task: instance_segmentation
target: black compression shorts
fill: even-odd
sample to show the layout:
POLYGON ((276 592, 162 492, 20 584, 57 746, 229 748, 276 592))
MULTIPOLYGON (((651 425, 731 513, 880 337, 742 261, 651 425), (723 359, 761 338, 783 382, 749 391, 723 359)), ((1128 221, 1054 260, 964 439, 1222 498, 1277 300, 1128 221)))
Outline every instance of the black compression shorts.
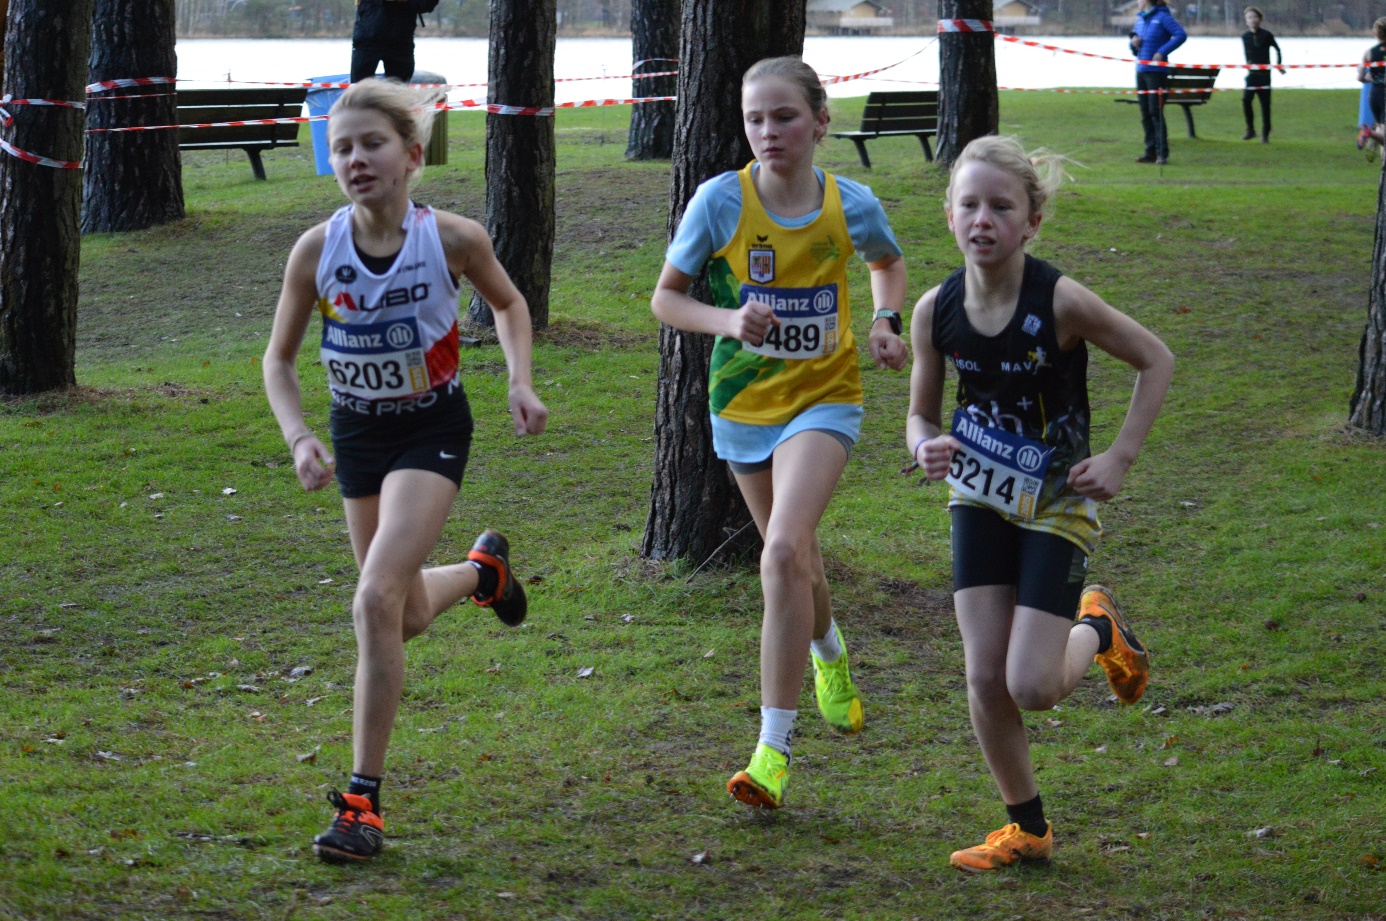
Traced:
POLYGON ((423 469, 441 474, 460 486, 467 463, 473 431, 473 422, 467 398, 461 384, 447 384, 419 397, 367 403, 343 401, 333 407, 330 418, 337 477, 343 497, 353 499, 379 495, 385 475, 397 469, 423 469))
POLYGON ((1078 546, 1060 536, 1015 526, 995 512, 973 506, 955 505, 950 509, 954 590, 993 585, 1016 586, 1016 605, 1029 607, 1072 620, 1076 617, 1087 570, 1087 556, 1078 546))

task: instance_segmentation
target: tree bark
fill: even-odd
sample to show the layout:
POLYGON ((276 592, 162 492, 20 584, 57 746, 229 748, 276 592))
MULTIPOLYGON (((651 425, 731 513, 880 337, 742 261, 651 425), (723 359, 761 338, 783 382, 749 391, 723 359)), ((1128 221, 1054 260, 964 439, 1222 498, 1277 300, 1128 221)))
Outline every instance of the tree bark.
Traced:
POLYGON ((1386 436, 1386 158, 1383 158, 1383 169, 1379 183, 1373 258, 1373 269, 1368 304, 1368 316, 1359 348, 1359 366, 1357 380, 1349 405, 1349 423, 1377 436, 1386 436))
MULTIPOLYGON (((160 130, 143 132, 92 133, 87 135, 82 233, 139 230, 181 219, 185 215, 177 130, 160 130)), ((176 76, 174 0, 94 0, 89 82, 127 77, 176 76)), ((87 127, 91 129, 128 126, 177 124, 175 87, 170 84, 106 90, 88 97, 87 127)))
MULTIPOLYGON (((677 69, 677 60, 681 19, 680 0, 634 0, 631 7, 632 57, 634 74, 663 72, 677 69)), ((626 157, 631 160, 664 160, 672 157, 676 113, 674 102, 653 102, 633 105, 626 157)), ((633 79, 633 95, 637 97, 672 96, 677 92, 677 76, 633 79)))
MULTIPOLYGON (((724 558, 742 557, 760 544, 748 512, 726 466, 713 454, 707 388, 713 337, 661 327, 660 362, 655 425, 655 467, 650 507, 640 553, 656 560, 684 559, 701 565, 734 534, 741 533, 724 551, 724 558)), ((683 5, 677 109, 668 227, 670 239, 696 186, 715 175, 744 166, 752 158, 740 117, 740 77, 760 58, 802 53, 805 21, 805 0, 704 0, 683 5)), ((711 293, 704 273, 689 291, 693 297, 710 304, 711 293)))
MULTIPOLYGON (((555 230, 555 162, 554 117, 487 114, 486 167, 487 195, 486 224, 494 242, 497 257, 526 299, 535 329, 548 326, 551 270, 555 230)), ((488 100, 494 104, 525 106, 552 106, 554 102, 554 58, 556 43, 556 0, 491 0, 488 100)), ((494 326, 493 314, 480 295, 473 295, 467 318, 477 326, 494 326)))
MULTIPOLYGON (((940 74, 939 119, 936 149, 936 161, 940 168, 948 169, 970 140, 996 132, 999 124, 999 110, 996 76, 994 35, 986 32, 943 32, 939 36, 940 74)), ((991 21, 993 17, 992 0, 939 0, 939 20, 972 19, 991 21)))
MULTIPOLYGON (((82 182, 81 172, 30 163, 0 152, 0 393, 24 394, 68 387, 75 384, 75 351, 80 249, 79 219, 82 182)), ((12 0, 5 40, 5 86, 15 98, 42 98, 75 101, 83 100, 91 33, 91 0, 12 0)), ((5 132, 13 147, 54 159, 78 162, 82 155, 83 121, 80 109, 18 106, 12 108, 15 124, 5 132)))

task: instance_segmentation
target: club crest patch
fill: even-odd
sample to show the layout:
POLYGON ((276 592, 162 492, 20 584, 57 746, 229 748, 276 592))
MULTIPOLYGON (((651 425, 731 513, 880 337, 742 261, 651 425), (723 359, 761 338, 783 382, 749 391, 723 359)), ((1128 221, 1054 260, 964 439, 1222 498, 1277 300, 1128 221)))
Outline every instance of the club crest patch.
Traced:
POLYGON ((773 282, 775 278, 775 251, 771 248, 749 248, 748 261, 748 275, 753 282, 763 284, 773 282))
POLYGON ((1040 330, 1042 322, 1039 317, 1033 314, 1028 314, 1023 322, 1022 330, 1029 335, 1034 336, 1038 334, 1040 330))

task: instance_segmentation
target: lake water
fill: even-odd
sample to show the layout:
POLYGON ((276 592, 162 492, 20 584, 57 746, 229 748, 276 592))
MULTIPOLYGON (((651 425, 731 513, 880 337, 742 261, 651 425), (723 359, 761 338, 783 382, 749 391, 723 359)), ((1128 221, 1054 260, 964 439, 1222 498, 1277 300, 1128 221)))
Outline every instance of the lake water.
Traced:
MULTIPOLYGON (((250 40, 188 39, 177 42, 180 78, 200 81, 298 81, 347 71, 350 57, 350 40, 250 40)), ((828 87, 832 96, 858 96, 874 89, 901 89, 938 80, 938 44, 936 36, 892 37, 808 37, 804 58, 824 76, 855 74, 889 65, 899 65, 874 76, 828 87)), ((996 56, 999 86, 1015 88, 1097 87, 1130 88, 1134 82, 1134 65, 1021 46, 998 40, 996 56)), ((564 39, 557 40, 555 73, 560 78, 593 78, 557 84, 558 102, 600 98, 623 98, 635 95, 629 79, 609 79, 631 73, 630 39, 564 39)), ((416 42, 416 67, 444 75, 448 83, 483 83, 487 73, 487 40, 481 39, 420 37, 416 42)), ((1370 38, 1292 38, 1279 38, 1287 64, 1356 64, 1370 43, 1370 38)), ((1234 64, 1245 62, 1240 37, 1192 37, 1174 55, 1174 63, 1234 64)), ((1293 70, 1274 75, 1277 88, 1354 88, 1358 86, 1352 67, 1293 70)), ((1077 51, 1125 58, 1130 56, 1124 37, 1028 37, 1024 38, 1077 51)), ((1245 70, 1219 73, 1218 86, 1231 88, 1243 85, 1245 70)), ((485 98, 485 88, 455 90, 452 99, 485 98)), ((521 105, 525 100, 496 100, 521 105)))

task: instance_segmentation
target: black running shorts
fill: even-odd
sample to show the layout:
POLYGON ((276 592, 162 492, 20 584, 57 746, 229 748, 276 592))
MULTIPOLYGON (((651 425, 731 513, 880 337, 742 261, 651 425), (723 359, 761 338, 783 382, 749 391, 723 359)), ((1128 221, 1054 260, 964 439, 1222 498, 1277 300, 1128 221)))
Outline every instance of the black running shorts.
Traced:
POLYGON ((993 585, 1016 586, 1016 605, 1029 607, 1072 620, 1076 618, 1087 571, 1087 555, 1073 543, 1056 535, 1018 527, 991 510, 965 505, 955 505, 950 509, 954 590, 993 585))
POLYGON ((355 499, 379 495, 386 474, 398 469, 420 469, 439 473, 461 486, 474 429, 467 396, 460 384, 452 383, 438 388, 420 397, 397 401, 367 403, 343 401, 331 409, 331 429, 337 476, 343 498, 355 499))

